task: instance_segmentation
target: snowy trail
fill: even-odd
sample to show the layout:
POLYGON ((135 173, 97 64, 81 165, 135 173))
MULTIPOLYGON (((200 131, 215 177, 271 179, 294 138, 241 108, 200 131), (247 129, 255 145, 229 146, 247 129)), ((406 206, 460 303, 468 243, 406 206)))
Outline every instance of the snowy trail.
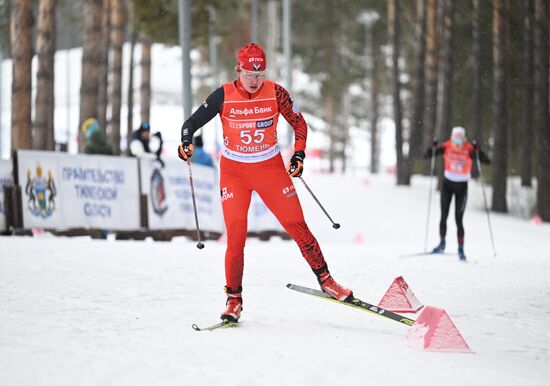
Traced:
MULTIPOLYGON (((178 238, 172 242, 98 241, 85 238, 26 237, 0 237, 0 385, 325 385, 386 384, 427 385, 547 385, 550 378, 550 280, 550 225, 536 225, 516 218, 492 214, 498 257, 493 257, 485 215, 479 204, 479 188, 472 184, 465 220, 467 264, 459 263, 455 255, 400 257, 404 254, 418 252, 423 248, 428 180, 420 178, 413 180, 413 188, 396 188, 388 177, 357 178, 326 176, 304 177, 341 229, 336 232, 302 186, 296 183, 309 226, 319 240, 336 279, 353 288, 359 298, 376 304, 394 278, 402 274, 422 303, 446 309, 475 354, 421 352, 402 344, 407 326, 346 307, 296 293, 285 288, 287 282, 315 287, 315 279, 293 243, 273 238, 269 243, 251 239, 247 244, 244 283, 244 308, 241 328, 199 333, 191 329, 192 322, 202 325, 216 322, 224 302, 223 244, 207 241, 205 250, 199 251, 193 242, 178 238)), ((434 193, 429 247, 437 240, 438 195, 434 193)), ((448 252, 456 252, 454 219, 449 218, 448 252)))

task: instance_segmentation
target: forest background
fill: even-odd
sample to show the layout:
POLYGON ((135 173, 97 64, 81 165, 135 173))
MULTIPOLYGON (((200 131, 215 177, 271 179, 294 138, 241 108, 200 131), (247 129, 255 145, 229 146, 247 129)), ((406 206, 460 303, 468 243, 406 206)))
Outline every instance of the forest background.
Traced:
MULTIPOLYGON (((270 75, 275 79, 285 79, 286 68, 297 68, 312 80, 310 89, 297 91, 301 109, 322 119, 323 125, 310 125, 327 136, 329 146, 320 155, 328 160, 329 172, 346 171, 349 156, 350 126, 361 127, 370 134, 370 172, 379 173, 379 121, 386 116, 395 121, 396 184, 409 186, 413 173, 431 174, 422 155, 433 139, 446 140, 453 126, 465 126, 470 140, 476 140, 493 161, 482 176, 492 185, 491 210, 507 213, 506 193, 508 176, 520 176, 522 185, 537 190, 537 213, 545 221, 550 221, 550 193, 549 8, 547 0, 438 0, 384 1, 324 0, 310 1, 244 0, 179 1, 173 0, 0 0, 0 56, 12 59, 11 110, 11 149, 61 150, 64 144, 56 144, 53 117, 55 98, 53 90, 55 51, 74 47, 83 47, 78 125, 93 115, 106 130, 115 154, 124 154, 121 144, 121 104, 127 103, 129 135, 134 128, 133 115, 134 104, 139 105, 141 121, 150 121, 152 44, 179 45, 180 15, 191 33, 191 48, 200 52, 207 70, 192 76, 213 80, 230 79, 234 70, 236 49, 252 40, 264 45, 270 58, 270 75), (122 90, 122 45, 131 42, 129 90, 122 90), (289 45, 285 45, 283 20, 290 20, 289 45), (33 55, 39 60, 35 80, 30 69, 33 55), (132 59, 137 46, 142 49, 139 64, 132 59), (139 65, 141 78, 133 79, 133 69, 139 65)), ((209 87, 191 96, 195 105, 208 95, 209 87)), ((292 76, 281 83, 292 91, 292 76)))

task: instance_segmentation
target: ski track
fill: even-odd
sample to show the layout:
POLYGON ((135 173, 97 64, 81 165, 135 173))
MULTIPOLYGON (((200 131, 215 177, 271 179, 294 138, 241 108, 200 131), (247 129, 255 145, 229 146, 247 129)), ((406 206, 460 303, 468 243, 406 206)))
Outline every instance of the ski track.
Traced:
MULTIPOLYGON (((358 298, 376 305, 394 278, 402 274, 422 304, 444 308, 476 354, 438 353, 415 350, 403 345, 407 326, 361 311, 285 289, 288 282, 316 288, 316 280, 293 243, 274 238, 269 243, 251 239, 246 243, 242 325, 236 328, 199 332, 191 328, 192 322, 204 327, 217 321, 224 304, 224 245, 209 240, 204 250, 198 251, 194 242, 179 238, 170 243, 146 241, 99 241, 86 238, 42 237, 0 237, 0 385, 334 385, 351 385, 383 383, 390 385, 547 385, 550 377, 550 285, 546 275, 550 270, 550 225, 537 225, 509 216, 492 216, 498 256, 493 257, 484 211, 475 209, 476 185, 472 184, 472 198, 465 216, 467 264, 457 261, 454 219, 449 216, 447 255, 428 255, 402 259, 402 255, 423 249, 428 179, 414 178, 412 188, 396 188, 389 177, 370 177, 368 186, 358 178, 330 176, 307 176, 308 183, 342 228, 336 232, 304 189, 296 185, 310 227, 319 241, 335 279, 352 288, 358 298), (352 242, 359 232, 365 242, 352 242)), ((430 243, 437 243, 438 196, 433 194, 430 243)))

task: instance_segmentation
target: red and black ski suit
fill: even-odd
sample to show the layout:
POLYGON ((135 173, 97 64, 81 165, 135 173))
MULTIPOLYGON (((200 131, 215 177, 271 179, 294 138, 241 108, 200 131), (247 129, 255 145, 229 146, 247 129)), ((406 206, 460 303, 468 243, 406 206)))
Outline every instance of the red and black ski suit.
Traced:
POLYGON ((222 86, 209 95, 206 100, 182 126, 182 143, 190 143, 194 132, 203 126, 219 113, 223 128, 224 149, 220 163, 220 184, 222 205, 227 235, 227 247, 225 257, 225 268, 228 291, 240 291, 242 281, 244 262, 244 249, 247 233, 247 220, 252 191, 256 191, 287 232, 297 243, 302 254, 314 272, 318 277, 329 270, 318 243, 305 222, 301 206, 293 184, 286 170, 278 147, 276 127, 279 115, 282 114, 295 131, 295 151, 305 151, 307 134, 307 124, 285 89, 272 81, 265 80, 260 89, 253 94, 247 93, 238 79, 222 86))

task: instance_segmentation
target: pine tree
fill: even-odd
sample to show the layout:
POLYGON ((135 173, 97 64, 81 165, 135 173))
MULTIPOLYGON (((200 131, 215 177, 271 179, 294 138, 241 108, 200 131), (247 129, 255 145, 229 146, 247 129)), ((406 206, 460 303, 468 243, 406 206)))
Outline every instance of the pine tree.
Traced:
POLYGON ((11 25, 11 44, 12 50, 11 54, 13 62, 11 117, 11 127, 12 151, 31 148, 31 129, 32 125, 31 118, 32 105, 31 100, 31 92, 32 76, 31 72, 32 50, 32 35, 33 19, 32 0, 17 0, 12 2, 11 25))
MULTIPOLYGON (((98 59, 101 53, 101 30, 102 0, 90 0, 83 3, 84 29, 82 63, 82 71, 80 91, 80 101, 79 128, 87 118, 97 118, 98 96, 98 91, 100 62, 98 59)), ((82 134, 81 132, 79 143, 79 152, 82 152, 84 143, 82 134)))
POLYGON ((493 189, 492 198, 492 210, 498 212, 507 212, 508 208, 506 203, 508 154, 508 105, 507 82, 508 70, 507 72, 506 49, 507 45, 506 36, 506 27, 508 20, 507 8, 504 0, 494 0, 493 5, 493 76, 494 80, 493 89, 493 129, 495 144, 495 150, 493 164, 493 176, 492 185, 493 189))
POLYGON ((38 64, 36 94, 36 100, 35 104, 36 110, 33 137, 33 148, 43 150, 54 150, 55 146, 54 129, 54 109, 55 105, 54 92, 54 62, 56 26, 55 18, 56 8, 56 0, 40 0, 39 5, 37 40, 37 48, 38 64))
POLYGON ((537 176, 537 209, 538 213, 544 221, 550 222, 550 128, 549 117, 550 113, 549 102, 549 47, 549 28, 548 24, 549 16, 549 8, 547 0, 535 0, 535 110, 535 116, 534 120, 537 132, 538 155, 537 176))
POLYGON ((114 155, 120 155, 120 140, 121 136, 120 132, 122 96, 122 65, 124 34, 126 24, 125 9, 123 0, 111 0, 111 13, 110 56, 112 59, 112 66, 110 71, 112 80, 110 96, 111 104, 111 122, 109 133, 109 137, 112 147, 114 155))

